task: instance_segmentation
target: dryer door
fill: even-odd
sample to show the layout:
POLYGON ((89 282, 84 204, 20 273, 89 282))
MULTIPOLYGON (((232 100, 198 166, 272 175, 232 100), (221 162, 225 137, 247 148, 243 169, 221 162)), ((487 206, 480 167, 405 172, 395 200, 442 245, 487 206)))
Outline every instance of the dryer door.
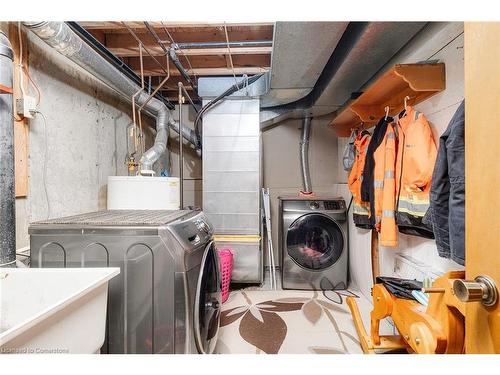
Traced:
POLYGON ((194 330, 196 345, 199 352, 203 354, 209 354, 213 352, 216 342, 219 328, 220 316, 220 311, 222 302, 221 297, 221 282, 219 268, 219 259, 213 240, 205 249, 200 269, 195 299, 194 314, 194 330))
POLYGON ((317 213, 310 213, 302 216, 295 220, 290 226, 287 232, 286 242, 288 255, 300 266, 308 270, 317 271, 323 270, 335 264, 340 257, 344 247, 344 238, 342 230, 336 222, 331 218, 325 215, 317 213))

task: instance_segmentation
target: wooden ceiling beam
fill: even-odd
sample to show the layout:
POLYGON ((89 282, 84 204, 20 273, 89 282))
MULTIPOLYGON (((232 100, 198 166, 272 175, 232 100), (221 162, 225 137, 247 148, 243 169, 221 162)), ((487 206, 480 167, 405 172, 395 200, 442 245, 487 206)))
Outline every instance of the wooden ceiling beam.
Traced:
MULTIPOLYGON (((193 48, 191 49, 182 49, 176 50, 177 56, 201 56, 224 55, 228 53, 228 48, 193 48)), ((272 46, 264 46, 262 47, 231 47, 231 55, 270 55, 272 51, 272 46)), ((128 48, 107 48, 118 57, 134 57, 139 56, 139 50, 138 46, 128 48)), ((147 45, 146 48, 155 56, 163 56, 164 52, 158 45, 147 45)))
MULTIPOLYGON (((193 32, 177 31, 179 32, 169 30, 172 37, 176 43, 205 42, 227 42, 223 30, 214 29, 210 31, 201 31, 193 32)), ((273 35, 273 31, 272 27, 250 29, 230 32, 228 30, 230 41, 254 41, 263 40, 272 41, 273 35)), ((106 33, 106 47, 110 49, 122 48, 127 49, 134 49, 138 48, 138 42, 133 36, 128 33, 122 34, 114 34, 106 33)), ((148 32, 141 32, 136 34, 147 48, 159 47, 156 41, 148 32)), ((168 37, 163 31, 158 29, 157 32, 160 38, 165 41, 168 47, 168 37)))
MULTIPOLYGON (((165 26, 169 31, 178 31, 178 29, 197 31, 201 29, 207 29, 222 28, 225 22, 202 22, 198 23, 188 22, 167 22, 169 21, 159 22, 153 21, 149 23, 154 27, 160 29, 165 26)), ((122 22, 108 21, 110 22, 95 22, 79 22, 79 25, 90 31, 95 30, 104 30, 107 32, 115 32, 119 33, 128 32, 122 22)), ((252 28, 273 27, 274 23, 272 22, 257 22, 253 23, 225 23, 229 31, 245 28, 252 28)), ((132 22, 125 22, 130 28, 138 31, 142 30, 145 31, 146 27, 142 21, 136 21, 132 22)))
MULTIPOLYGON (((228 67, 228 59, 226 59, 226 55, 218 55, 216 56, 193 56, 189 58, 192 68, 209 68, 228 67)), ((269 55, 236 55, 232 57, 233 63, 235 67, 251 67, 270 66, 271 61, 269 55)), ((129 57, 124 60, 127 65, 134 70, 140 70, 140 58, 136 57, 129 57)), ((143 57, 143 61, 144 69, 156 68, 160 66, 150 57, 143 57)), ((155 59, 166 68, 167 64, 167 57, 163 56, 159 56, 155 59)), ((190 67, 185 60, 181 58, 182 63, 186 69, 190 67)), ((171 71, 176 69, 170 60, 170 65, 171 71)))
MULTIPOLYGON (((198 76, 229 76, 234 74, 231 68, 223 67, 221 68, 200 68, 188 69, 188 73, 191 75, 195 74, 198 76)), ((236 75, 241 75, 246 74, 251 75, 263 73, 269 70, 269 67, 235 67, 234 69, 236 75)), ((147 70, 145 67, 144 72, 145 76, 164 76, 164 72, 161 68, 157 67, 149 67, 147 70)), ((175 69, 171 69, 170 73, 173 78, 181 74, 175 69)), ((136 73, 140 73, 138 69, 136 73)))

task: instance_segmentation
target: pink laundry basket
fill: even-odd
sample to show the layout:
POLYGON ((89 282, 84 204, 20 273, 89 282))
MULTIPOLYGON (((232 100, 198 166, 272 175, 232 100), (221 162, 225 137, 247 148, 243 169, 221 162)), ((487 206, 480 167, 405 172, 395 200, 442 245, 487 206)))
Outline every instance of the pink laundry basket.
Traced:
POLYGON ((229 290, 233 265, 233 251, 229 248, 223 248, 218 250, 218 253, 220 261, 220 269, 222 285, 222 304, 228 299, 229 295, 229 290))

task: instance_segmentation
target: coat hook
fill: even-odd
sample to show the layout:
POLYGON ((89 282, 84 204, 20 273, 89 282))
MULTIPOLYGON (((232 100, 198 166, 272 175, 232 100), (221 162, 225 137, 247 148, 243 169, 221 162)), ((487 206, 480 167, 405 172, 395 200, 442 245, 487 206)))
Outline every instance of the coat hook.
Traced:
POLYGON ((383 120, 387 120, 389 114, 389 110, 390 110, 389 106, 386 106, 385 109, 385 119, 383 120))
POLYGON ((404 108, 406 111, 407 107, 407 100, 410 100, 411 99, 410 96, 406 96, 404 99, 404 108))

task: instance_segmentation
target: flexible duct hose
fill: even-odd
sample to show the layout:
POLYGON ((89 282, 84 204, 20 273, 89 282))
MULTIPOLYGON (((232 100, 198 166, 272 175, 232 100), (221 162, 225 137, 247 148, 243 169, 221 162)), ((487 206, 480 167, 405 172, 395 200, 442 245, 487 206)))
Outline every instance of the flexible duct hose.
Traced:
POLYGON ((300 159, 302 176, 303 184, 303 188, 302 193, 307 195, 312 193, 311 181, 310 174, 308 157, 309 149, 309 143, 311 123, 311 117, 305 117, 303 121, 302 133, 300 145, 300 159))

